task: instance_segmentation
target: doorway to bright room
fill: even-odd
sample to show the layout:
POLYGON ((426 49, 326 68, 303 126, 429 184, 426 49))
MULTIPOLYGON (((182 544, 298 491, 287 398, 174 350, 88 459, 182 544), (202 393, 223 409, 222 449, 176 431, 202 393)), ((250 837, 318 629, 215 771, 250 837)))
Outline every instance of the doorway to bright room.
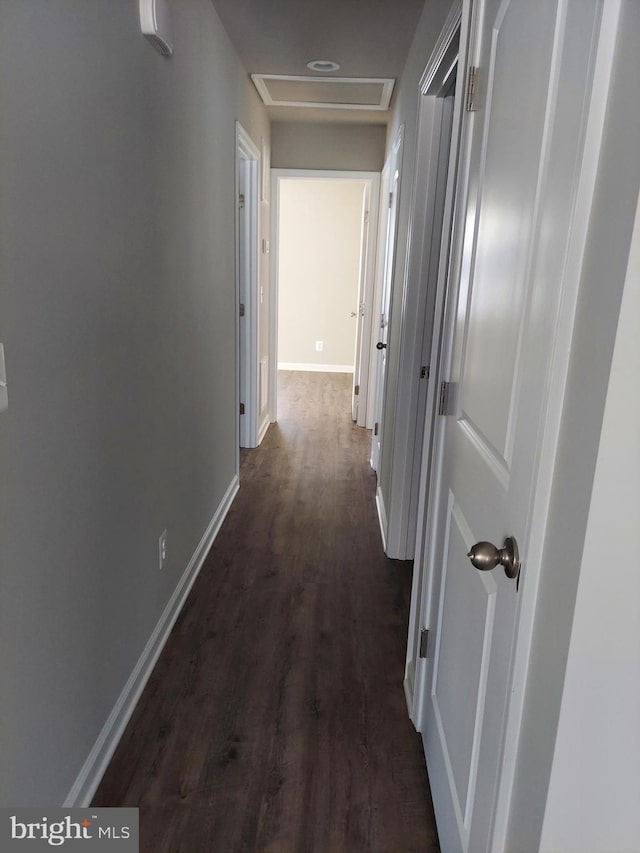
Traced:
MULTIPOLYGON (((360 426, 367 427, 367 411, 370 394, 370 372, 379 177, 377 173, 346 173, 275 170, 273 196, 275 200, 273 245, 274 301, 273 309, 274 347, 272 362, 277 371, 322 374, 344 374, 351 387, 351 417, 360 426)), ((279 387, 275 368, 271 387, 279 387)), ((277 399, 275 394, 271 409, 277 412, 277 399)))

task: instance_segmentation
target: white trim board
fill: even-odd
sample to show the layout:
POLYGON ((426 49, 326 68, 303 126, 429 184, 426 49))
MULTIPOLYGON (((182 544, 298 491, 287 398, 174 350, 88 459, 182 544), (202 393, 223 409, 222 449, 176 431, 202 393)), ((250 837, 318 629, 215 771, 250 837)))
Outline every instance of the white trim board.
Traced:
POLYGON ((376 492, 376 496, 375 499, 381 537, 384 550, 386 554, 386 544, 388 523, 386 509, 384 503, 384 499, 382 491, 378 485, 376 492))
POLYGON ((267 411, 259 428, 257 437, 258 447, 262 442, 271 423, 269 412, 267 411))
POLYGON ((334 373, 354 373, 354 365, 319 364, 309 363, 290 363, 278 362, 278 370, 289 371, 321 372, 334 373))
POLYGON ((133 712, 203 564, 239 489, 239 476, 235 474, 205 532, 145 646, 143 651, 108 717, 63 804, 63 808, 88 807, 115 751, 133 712))

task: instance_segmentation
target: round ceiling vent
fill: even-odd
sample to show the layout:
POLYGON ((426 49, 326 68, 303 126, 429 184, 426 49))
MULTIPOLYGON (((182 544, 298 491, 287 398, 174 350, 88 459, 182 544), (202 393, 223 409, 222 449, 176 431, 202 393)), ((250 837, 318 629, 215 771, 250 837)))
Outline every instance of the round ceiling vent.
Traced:
POLYGON ((337 63, 332 61, 326 60, 315 60, 308 63, 307 66, 311 70, 319 72, 332 72, 338 70, 341 66, 337 63))

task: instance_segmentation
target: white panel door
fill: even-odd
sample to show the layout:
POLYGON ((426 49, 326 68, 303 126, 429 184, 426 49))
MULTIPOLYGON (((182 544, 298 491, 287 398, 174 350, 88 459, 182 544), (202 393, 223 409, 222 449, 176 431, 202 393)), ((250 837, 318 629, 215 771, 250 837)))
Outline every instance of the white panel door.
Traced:
POLYGON ((388 214, 385 241, 385 250, 383 271, 381 309, 379 323, 374 325, 378 332, 377 339, 374 332, 372 343, 378 353, 376 373, 375 424, 372 439, 371 464, 375 471, 379 471, 383 429, 384 400, 386 377, 389 317, 395 260, 397 222, 398 218, 403 135, 403 128, 401 128, 394 143, 390 158, 390 176, 388 200, 381 199, 382 208, 388 207, 388 214))
MULTIPOLYGON (((459 281, 453 286, 447 316, 444 362, 450 381, 447 416, 440 419, 437 502, 430 570, 433 581, 427 624, 432 630, 422 726, 428 767, 442 847, 446 853, 483 853, 490 848, 500 769, 517 611, 517 580, 508 578, 501 566, 483 572, 473 567, 467 555, 474 543, 485 540, 501 548, 506 537, 515 536, 526 564, 530 516, 548 391, 546 382, 559 308, 560 279, 543 274, 542 254, 554 251, 560 257, 567 241, 570 217, 565 197, 573 192, 571 172, 579 155, 580 140, 567 134, 561 145, 554 136, 556 101, 569 0, 539 3, 528 0, 485 0, 474 43, 480 100, 472 117, 469 177, 459 281), (567 186, 555 187, 549 177, 550 152, 567 160, 567 186), (550 213, 562 207, 564 219, 556 231, 550 213)), ((571 35, 571 50, 589 56, 593 31, 571 35)), ((578 0, 586 10, 593 2, 578 0)))

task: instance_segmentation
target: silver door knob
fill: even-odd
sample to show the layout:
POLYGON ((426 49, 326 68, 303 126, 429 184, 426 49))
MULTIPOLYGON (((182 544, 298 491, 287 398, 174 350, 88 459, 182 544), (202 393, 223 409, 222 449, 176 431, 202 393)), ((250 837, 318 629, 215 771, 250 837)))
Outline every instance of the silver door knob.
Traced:
POLYGON ((521 566, 517 543, 514 537, 506 537, 503 548, 499 549, 491 543, 484 541, 476 543, 467 554, 475 568, 481 571, 489 571, 497 566, 502 565, 508 578, 512 579, 517 577, 521 566))

